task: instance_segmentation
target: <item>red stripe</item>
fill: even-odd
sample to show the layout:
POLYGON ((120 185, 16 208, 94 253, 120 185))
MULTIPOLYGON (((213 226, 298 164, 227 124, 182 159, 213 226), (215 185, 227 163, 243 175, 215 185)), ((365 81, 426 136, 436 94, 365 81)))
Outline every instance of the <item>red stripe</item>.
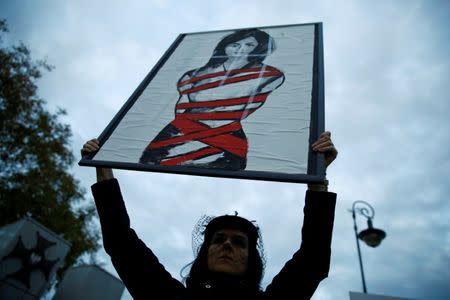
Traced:
POLYGON ((236 131, 242 128, 240 124, 235 122, 222 127, 214 128, 210 129, 209 127, 198 124, 189 120, 176 119, 170 123, 179 129, 185 135, 179 136, 164 140, 151 143, 147 146, 151 149, 154 149, 176 144, 183 143, 187 141, 198 140, 204 138, 210 137, 214 135, 221 135, 228 132, 236 131))
MULTIPOLYGON (((177 117, 170 123, 174 126, 182 132, 182 133, 187 134, 205 130, 212 129, 208 126, 197 122, 194 122, 185 118, 179 118, 177 117)), ((235 123, 231 123, 224 126, 218 127, 215 129, 222 129, 224 133, 225 132, 231 131, 238 130, 242 128, 239 123, 237 127, 235 123)))
POLYGON ((234 98, 218 100, 203 101, 199 102, 195 102, 183 103, 176 105, 176 109, 202 108, 210 107, 229 106, 242 104, 253 103, 264 102, 269 94, 267 93, 265 94, 259 94, 254 96, 253 98, 249 97, 234 98))
POLYGON ((248 146, 247 141, 228 134, 222 135, 209 138, 202 139, 201 141, 211 146, 217 147, 234 154, 240 157, 245 158, 247 154, 248 150, 248 146))
POLYGON ((244 110, 231 112, 220 112, 198 113, 185 113, 177 114, 176 117, 179 118, 183 118, 193 120, 238 120, 242 119, 244 114, 248 115, 254 112, 257 108, 253 108, 253 109, 244 110))
POLYGON ((227 133, 236 131, 242 128, 240 123, 235 122, 227 125, 216 128, 210 128, 193 121, 185 119, 176 119, 170 123, 179 129, 185 135, 157 142, 150 143, 148 147, 150 149, 154 149, 163 147, 195 140, 205 143, 211 146, 220 148, 224 150, 239 156, 245 158, 247 153, 248 148, 247 141, 244 139, 239 138, 227 133))
POLYGON ((202 157, 207 156, 221 152, 221 150, 215 148, 209 147, 208 148, 204 148, 194 152, 184 155, 177 157, 162 160, 159 165, 170 166, 174 166, 187 161, 202 157))
POLYGON ((176 119, 172 124, 185 134, 187 134, 195 130, 204 130, 203 132, 210 137, 198 139, 202 142, 214 147, 220 148, 224 150, 239 156, 245 158, 248 150, 247 140, 236 137, 228 133, 239 130, 242 128, 240 123, 235 122, 227 125, 216 128, 210 128, 206 126, 190 120, 182 119, 176 119))
POLYGON ((254 74, 251 74, 237 77, 233 77, 205 84, 189 89, 180 92, 180 94, 187 94, 216 87, 228 84, 254 79, 261 77, 266 77, 275 76, 281 73, 273 71, 272 71, 267 72, 254 74))
POLYGON ((252 72, 258 72, 258 73, 262 71, 275 71, 281 74, 281 72, 273 67, 268 66, 264 68, 257 67, 259 68, 254 68, 238 69, 227 71, 223 71, 212 73, 207 74, 196 77, 191 78, 187 80, 177 83, 177 87, 180 87, 186 84, 188 84, 215 77, 223 76, 228 74, 232 74, 232 75, 236 74, 252 72))

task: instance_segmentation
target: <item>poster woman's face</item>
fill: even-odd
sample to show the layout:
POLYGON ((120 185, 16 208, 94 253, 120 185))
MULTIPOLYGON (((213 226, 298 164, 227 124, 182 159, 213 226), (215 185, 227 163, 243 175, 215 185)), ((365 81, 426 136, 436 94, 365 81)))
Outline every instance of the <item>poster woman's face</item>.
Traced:
POLYGON ((227 45, 225 48, 225 52, 228 57, 233 57, 248 56, 258 45, 258 44, 257 40, 253 37, 247 37, 247 38, 237 41, 227 45))

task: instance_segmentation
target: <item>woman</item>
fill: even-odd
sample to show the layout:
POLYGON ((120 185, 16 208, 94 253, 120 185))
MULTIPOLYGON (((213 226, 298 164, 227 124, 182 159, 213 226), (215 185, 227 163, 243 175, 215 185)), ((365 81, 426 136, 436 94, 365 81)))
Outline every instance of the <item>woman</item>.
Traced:
MULTIPOLYGON (((310 299, 320 282, 327 277, 330 263, 331 243, 336 195, 327 191, 327 184, 310 184, 306 194, 302 235, 302 242, 300 248, 273 279, 264 291, 261 286, 264 267, 262 245, 259 230, 252 222, 238 216, 219 216, 206 223, 203 233, 203 241, 189 272, 185 285, 171 276, 153 253, 137 236, 134 230, 130 228, 130 223, 117 181, 114 177, 111 169, 97 168, 97 183, 91 186, 100 220, 105 250, 110 256, 116 270, 134 299, 165 299, 169 300, 206 299, 252 299, 256 300, 303 299, 310 299)), ((337 151, 330 139, 330 132, 324 132, 312 146, 312 150, 324 153, 327 167, 336 157, 337 151)), ((85 143, 82 149, 82 156, 99 150, 98 141, 94 139, 85 143)))
POLYGON ((281 71, 271 66, 263 64, 264 59, 276 49, 273 38, 266 33, 258 29, 243 29, 228 35, 221 40, 215 48, 209 61, 202 67, 186 72, 179 80, 177 86, 180 96, 175 109, 175 119, 160 132, 150 143, 143 152, 139 163, 166 165, 170 166, 179 165, 192 165, 199 167, 218 168, 232 170, 242 170, 246 167, 248 143, 240 122, 263 105, 269 94, 283 83, 284 75, 281 71))

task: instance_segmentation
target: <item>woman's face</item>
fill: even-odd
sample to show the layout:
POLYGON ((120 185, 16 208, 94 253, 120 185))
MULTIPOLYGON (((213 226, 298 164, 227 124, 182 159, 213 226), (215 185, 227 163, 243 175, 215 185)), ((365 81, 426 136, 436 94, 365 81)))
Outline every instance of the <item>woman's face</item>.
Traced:
POLYGON ((228 44, 225 48, 225 52, 228 57, 232 57, 247 56, 258 46, 258 44, 257 40, 253 37, 248 37, 241 40, 228 44))
POLYGON ((246 272, 248 264, 249 243, 247 235, 240 230, 232 229, 225 229, 217 231, 213 236, 208 250, 207 259, 208 269, 213 272, 225 273, 235 275, 242 275, 246 272))

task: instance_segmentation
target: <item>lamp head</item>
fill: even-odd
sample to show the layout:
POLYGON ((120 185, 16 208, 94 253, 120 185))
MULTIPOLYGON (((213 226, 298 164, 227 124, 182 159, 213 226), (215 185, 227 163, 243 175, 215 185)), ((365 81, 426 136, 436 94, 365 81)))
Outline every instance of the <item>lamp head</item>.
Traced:
POLYGON ((368 229, 366 229, 362 231, 358 234, 358 238, 364 241, 368 246, 373 247, 377 247, 386 236, 386 234, 383 230, 379 229, 373 227, 371 219, 368 219, 368 229))

